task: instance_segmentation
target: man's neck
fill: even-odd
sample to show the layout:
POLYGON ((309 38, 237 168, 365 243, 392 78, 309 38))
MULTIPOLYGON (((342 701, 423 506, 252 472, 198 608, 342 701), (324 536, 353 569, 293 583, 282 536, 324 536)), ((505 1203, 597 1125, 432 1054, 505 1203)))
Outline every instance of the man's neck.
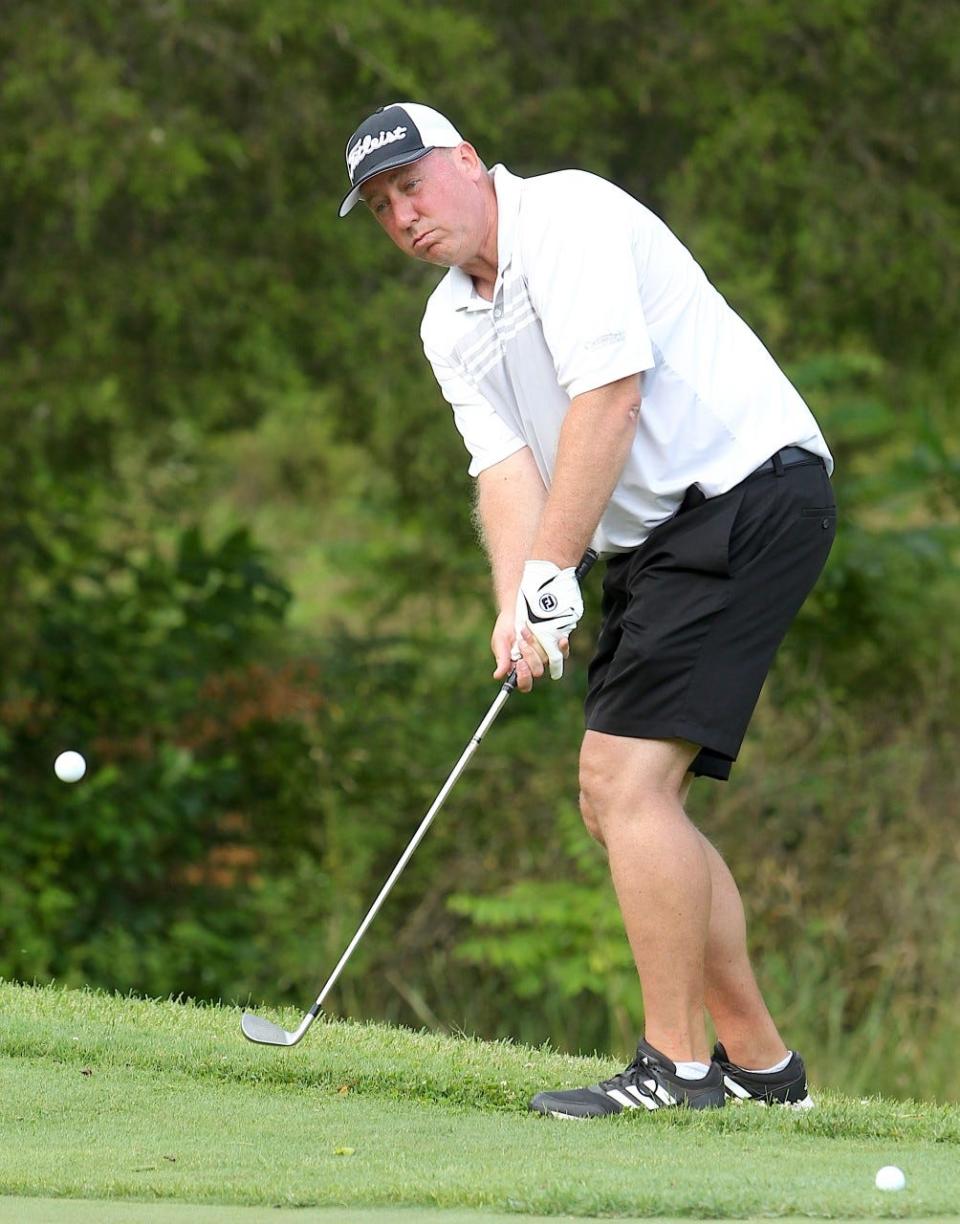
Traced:
POLYGON ((490 190, 486 227, 482 244, 476 255, 459 267, 471 277, 478 295, 488 301, 492 301, 498 273, 498 204, 491 174, 488 179, 490 190))

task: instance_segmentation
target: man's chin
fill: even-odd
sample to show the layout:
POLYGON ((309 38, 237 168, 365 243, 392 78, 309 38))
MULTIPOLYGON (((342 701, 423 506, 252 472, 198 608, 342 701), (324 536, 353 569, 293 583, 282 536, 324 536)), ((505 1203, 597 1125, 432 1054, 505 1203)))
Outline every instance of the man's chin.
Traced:
POLYGON ((414 251, 414 256, 421 261, 429 263, 436 266, 449 267, 453 266, 454 261, 446 254, 442 250, 438 249, 440 244, 434 244, 422 252, 414 251))
POLYGON ((459 257, 463 248, 463 243, 452 241, 450 235, 446 235, 424 244, 424 250, 414 249, 411 253, 416 259, 438 266, 448 268, 460 265, 459 257))

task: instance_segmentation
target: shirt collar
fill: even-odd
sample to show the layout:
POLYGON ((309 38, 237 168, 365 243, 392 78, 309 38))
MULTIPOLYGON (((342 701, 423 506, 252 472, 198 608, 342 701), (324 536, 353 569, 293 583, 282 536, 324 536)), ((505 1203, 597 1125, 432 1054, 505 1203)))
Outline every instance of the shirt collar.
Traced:
MULTIPOLYGON (((511 173, 500 163, 493 167, 491 174, 497 200, 498 216, 497 250, 498 258, 498 283, 506 268, 511 262, 521 199, 523 179, 511 173)), ((471 277, 457 266, 449 270, 451 294, 454 310, 474 310, 489 309, 491 304, 477 294, 471 277)))

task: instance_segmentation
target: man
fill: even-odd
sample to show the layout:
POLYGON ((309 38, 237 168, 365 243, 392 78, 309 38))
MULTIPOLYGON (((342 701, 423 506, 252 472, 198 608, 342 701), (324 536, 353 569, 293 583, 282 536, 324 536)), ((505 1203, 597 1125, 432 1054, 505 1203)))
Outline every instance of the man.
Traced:
POLYGON ((424 105, 403 102, 382 108, 363 122, 346 145, 351 189, 340 208, 343 217, 361 198, 397 247, 413 257, 450 269, 428 301, 421 332, 424 348, 469 451, 498 610, 491 643, 499 678, 515 664, 522 691, 546 673, 558 679, 582 605, 574 568, 589 544, 608 558, 603 587, 603 623, 589 676, 580 770, 582 812, 588 830, 604 847, 644 995, 645 1035, 626 1071, 597 1086, 537 1094, 530 1108, 566 1118, 677 1106, 720 1107, 727 1096, 802 1107, 810 1105, 803 1060, 784 1045, 757 986, 747 955, 743 909, 736 885, 718 853, 685 816, 684 803, 693 776, 727 779, 776 648, 825 563, 836 528, 830 453, 810 411, 754 334, 715 291, 691 256, 658 218, 610 182, 573 169, 523 180, 497 164, 490 172, 446 118, 424 105), (719 1041, 710 1053, 704 1011, 711 1015, 719 1041))

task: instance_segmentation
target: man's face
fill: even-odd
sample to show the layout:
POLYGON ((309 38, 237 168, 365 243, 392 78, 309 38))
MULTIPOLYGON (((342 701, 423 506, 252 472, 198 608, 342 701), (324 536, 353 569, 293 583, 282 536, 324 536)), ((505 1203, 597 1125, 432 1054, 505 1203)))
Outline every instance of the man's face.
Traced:
POLYGON ((474 257, 482 241, 483 198, 477 185, 483 170, 472 146, 464 144, 455 149, 437 149, 408 165, 376 175, 363 186, 361 197, 381 226, 402 251, 424 261, 446 267, 463 264, 474 257))

